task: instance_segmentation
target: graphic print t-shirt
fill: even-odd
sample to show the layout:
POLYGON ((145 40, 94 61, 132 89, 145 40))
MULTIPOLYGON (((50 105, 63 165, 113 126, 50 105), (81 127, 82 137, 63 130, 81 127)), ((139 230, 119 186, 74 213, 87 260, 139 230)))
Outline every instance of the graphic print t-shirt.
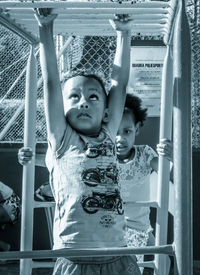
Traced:
POLYGON ((51 179, 51 186, 55 198, 56 204, 54 223, 54 249, 58 249, 66 247, 80 248, 83 247, 106 247, 123 246, 125 245, 123 232, 124 226, 123 204, 120 195, 118 181, 118 171, 116 166, 115 145, 106 129, 102 129, 98 137, 87 137, 76 133, 72 128, 68 127, 65 133, 62 144, 58 151, 54 153, 48 148, 47 161, 47 165, 50 171, 51 179))

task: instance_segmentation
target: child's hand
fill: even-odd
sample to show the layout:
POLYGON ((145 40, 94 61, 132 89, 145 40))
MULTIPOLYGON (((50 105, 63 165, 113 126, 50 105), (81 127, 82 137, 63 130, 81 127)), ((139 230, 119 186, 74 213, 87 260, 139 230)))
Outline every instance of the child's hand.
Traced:
POLYGON ((39 9, 34 9, 35 13, 35 16, 38 22, 39 26, 46 26, 53 22, 54 20, 57 16, 56 14, 51 14, 51 10, 53 9, 47 8, 37 8, 39 9))
POLYGON ((31 148, 27 147, 23 147, 19 149, 18 154, 18 160, 21 165, 26 165, 31 161, 33 157, 33 153, 31 148))
POLYGON ((158 145, 157 143, 157 150, 158 154, 166 157, 169 161, 173 161, 173 145, 171 141, 167 139, 161 139, 161 141, 158 145))
POLYGON ((120 15, 115 15, 116 19, 112 20, 109 20, 111 25, 112 25, 113 29, 115 29, 117 31, 130 31, 131 29, 132 21, 129 17, 129 15, 125 14, 118 14, 120 15))

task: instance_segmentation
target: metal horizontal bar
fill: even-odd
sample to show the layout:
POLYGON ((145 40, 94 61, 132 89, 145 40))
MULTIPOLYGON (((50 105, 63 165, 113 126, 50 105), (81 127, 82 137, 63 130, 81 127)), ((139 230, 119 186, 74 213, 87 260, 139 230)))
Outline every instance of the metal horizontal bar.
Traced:
POLYGON ((172 0, 172 3, 173 13, 169 13, 168 17, 168 21, 170 24, 168 26, 168 30, 163 40, 165 44, 170 44, 172 39, 173 39, 173 31, 175 23, 175 21, 177 10, 178 4, 177 6, 178 2, 176 0, 172 0))
POLYGON ((34 201, 34 208, 41 208, 50 207, 54 207, 55 206, 55 202, 40 201, 34 201))
POLYGON ((155 262, 153 261, 148 261, 144 262, 138 262, 138 266, 141 267, 146 267, 155 269, 155 262))
MULTIPOLYGON (((154 21, 161 20, 165 20, 168 18, 168 14, 155 14, 153 15, 149 14, 145 14, 144 16, 136 14, 132 14, 128 17, 134 21, 135 20, 141 21, 143 20, 145 21, 150 20, 154 21)), ((88 19, 93 20, 91 19, 96 20, 97 18, 97 16, 93 14, 58 14, 56 20, 64 19, 71 20, 69 19, 83 20, 88 19)), ((22 14, 11 12, 7 13, 11 15, 13 15, 15 19, 20 18, 21 20, 30 19, 35 19, 34 13, 27 13, 29 14, 24 13, 22 18, 22 14)), ((98 20, 106 20, 113 19, 115 18, 115 14, 99 14, 98 16, 98 20)))
POLYGON ((149 246, 137 248, 128 247, 104 248, 99 248, 73 249, 69 248, 54 250, 45 250, 23 251, 19 251, 1 252, 0 255, 0 259, 17 259, 15 260, 22 259, 33 259, 52 258, 63 257, 63 256, 67 258, 74 257, 88 257, 93 256, 91 257, 108 256, 118 256, 122 255, 141 254, 149 255, 156 254, 174 255, 174 249, 173 245, 164 245, 160 246, 149 246))
MULTIPOLYGON (((127 14, 132 15, 130 14, 143 15, 162 15, 168 14, 168 13, 170 9, 165 9, 159 8, 155 9, 151 8, 145 9, 147 8, 137 8, 123 7, 123 9, 120 5, 120 8, 116 7, 117 8, 103 8, 105 7, 97 8, 79 8, 81 7, 73 8, 54 8, 51 13, 58 14, 65 14, 63 15, 72 14, 87 14, 91 15, 98 14, 108 14, 112 15, 117 14, 127 14)), ((3 11, 12 14, 19 14, 23 15, 24 14, 29 15, 27 14, 32 14, 35 12, 31 9, 17 8, 7 8, 3 11)), ((1 1, 0 3, 0 9, 1 7, 1 1)))
POLYGON ((158 208, 158 203, 155 201, 138 201, 136 202, 122 202, 126 205, 130 205, 134 207, 137 207, 138 205, 140 206, 144 206, 148 207, 152 206, 153 207, 158 208))
POLYGON ((53 11, 53 13, 60 14, 102 14, 100 13, 109 14, 140 14, 145 16, 145 14, 167 14, 169 10, 165 9, 161 9, 161 8, 156 9, 148 8, 150 9, 142 8, 100 8, 97 9, 87 8, 84 9, 78 8, 60 9, 56 8, 53 11))
MULTIPOLYGON (((97 35, 97 32, 93 31, 88 31, 79 30, 72 32, 67 32, 67 33, 64 31, 57 31, 57 34, 62 35, 72 35, 76 36, 76 35, 81 37, 88 36, 94 36, 92 37, 98 36, 105 37, 114 36, 112 37, 116 36, 116 34, 112 32, 108 32, 104 31, 101 32, 101 35, 97 35)), ((143 33, 139 32, 137 33, 133 33, 132 36, 140 36, 141 34, 142 38, 144 36, 146 37, 151 36, 149 37, 157 36, 161 36, 162 40, 164 35, 163 33, 148 33, 150 32, 143 33)))
MULTIPOLYGON (((66 34, 66 33, 78 35, 96 35, 96 33, 95 29, 99 28, 98 30, 102 35, 107 36, 115 36, 116 34, 113 30, 109 23, 107 24, 102 24, 96 25, 95 22, 96 21, 92 22, 86 20, 85 22, 80 21, 78 22, 71 22, 69 26, 69 31, 66 22, 61 22, 60 20, 56 20, 55 22, 54 29, 54 33, 57 34, 66 34), (92 32, 89 30, 92 29, 92 32)), ((167 25, 163 23, 161 24, 151 23, 153 22, 146 23, 141 21, 141 25, 140 22, 133 22, 133 35, 135 35, 139 32, 145 35, 158 35, 163 34, 164 36, 166 26, 167 25)), ((21 29, 27 28, 25 29, 27 29, 36 36, 38 36, 38 26, 36 20, 35 22, 30 20, 19 20, 18 18, 17 22, 21 24, 21 29)), ((100 21, 101 20, 97 21, 99 23, 100 21)), ((71 20, 66 20, 69 21, 71 20)))
POLYGON ((33 7, 49 7, 54 8, 52 12, 58 14, 54 27, 54 33, 56 34, 87 35, 96 36, 96 29, 102 36, 115 36, 116 34, 111 28, 111 26, 101 21, 110 18, 114 18, 115 14, 128 13, 133 21, 133 28, 132 35, 139 35, 153 36, 162 35, 166 38, 169 37, 171 29, 172 19, 174 15, 175 4, 178 0, 172 0, 169 2, 156 1, 143 3, 133 3, 130 1, 121 3, 103 2, 98 2, 78 1, 74 2, 66 1, 39 1, 35 2, 29 1, 0 1, 0 8, 4 9, 4 13, 9 14, 10 18, 14 18, 20 25, 21 31, 27 33, 27 30, 32 33, 38 38, 38 26, 35 21, 33 7), (71 20, 69 30, 67 28, 67 22, 71 20), (88 21, 93 19, 95 21, 88 21))
MULTIPOLYGON (((66 30, 66 32, 71 30, 72 31, 78 29, 83 29, 88 30, 92 29, 95 31, 94 27, 99 30, 106 30, 110 31, 115 32, 112 28, 110 24, 100 25, 82 24, 70 26, 71 25, 55 24, 54 26, 54 30, 60 28, 66 30)), ((162 25, 157 25, 159 24, 152 25, 154 24, 149 25, 133 24, 132 31, 132 33, 139 30, 140 31, 147 31, 145 30, 151 31, 155 31, 159 32, 165 29, 164 27, 166 26, 162 25)))
MULTIPOLYGON (((147 206, 158 207, 158 203, 155 201, 139 201, 137 202, 124 202, 125 205, 129 205, 136 206, 140 205, 141 206, 147 206)), ((50 207, 54 207, 55 206, 55 202, 39 201, 34 201, 34 208, 50 207)))
MULTIPOLYGON (((98 17, 98 18, 96 17, 95 19, 87 18, 82 19, 78 18, 77 19, 73 18, 63 18, 57 17, 55 22, 57 23, 55 24, 92 24, 96 25, 97 24, 101 25, 106 24, 108 25, 109 23, 109 19, 102 19, 98 17)), ((155 24, 164 24, 167 22, 167 18, 157 19, 149 19, 139 18, 137 19, 132 19, 132 24, 140 24, 144 25, 151 24, 157 25, 155 24)), ((34 24, 36 23, 36 19, 34 17, 30 18, 29 16, 26 18, 18 16, 17 18, 15 15, 15 19, 22 24, 34 24)))
POLYGON ((53 261, 32 261, 32 268, 53 268, 55 264, 55 262, 53 261))
MULTIPOLYGON (((53 26, 58 27, 63 27, 67 29, 73 29, 77 27, 89 29, 90 28, 104 28, 106 27, 112 29, 112 28, 109 22, 101 22, 103 23, 93 21, 93 23, 89 21, 83 22, 71 22, 69 21, 65 23, 64 22, 56 21, 55 25, 53 26)), ((165 26, 164 24, 160 24, 136 23, 132 23, 132 28, 143 29, 154 29, 158 30, 164 28, 165 26)), ((23 22, 24 26, 28 26, 33 25, 34 22, 32 21, 25 21, 27 22, 23 22)), ((19 21, 20 23, 23 21, 19 21)))
MULTIPOLYGON (((89 24, 91 23, 83 24, 67 24, 69 23, 63 24, 58 22, 54 24, 54 33, 56 29, 66 30, 66 32, 71 31, 78 29, 83 29, 88 30, 93 29, 95 32, 95 28, 105 30, 112 31, 113 33, 115 32, 112 27, 109 23, 105 24, 89 24)), ((139 30, 144 31, 146 30, 151 31, 155 31, 159 32, 168 28, 167 27, 165 24, 134 24, 133 22, 131 30, 132 33, 139 30)), ((28 28, 31 30, 35 29, 36 30, 38 31, 38 25, 36 24, 28 24, 28 28)), ((26 26, 21 24, 23 26, 21 27, 26 26)))
MULTIPOLYGON (((64 28, 65 27, 59 28, 59 26, 54 28, 54 33, 57 34, 64 35, 68 35, 91 36, 116 36, 116 32, 115 32, 112 30, 105 28, 96 28, 96 30, 91 28, 90 29, 80 28, 74 28, 70 30, 66 30, 68 29, 64 28)), ((131 33, 132 36, 138 35, 147 36, 151 36, 164 35, 166 31, 162 30, 143 30, 139 29, 131 33)))
POLYGON ((33 35, 20 26, 15 23, 15 21, 0 13, 0 24, 2 24, 2 25, 18 35, 27 41, 28 43, 35 44, 39 42, 37 38, 33 35))
POLYGON ((103 7, 108 8, 125 7, 129 8, 133 7, 152 8, 165 8, 169 7, 169 2, 158 1, 152 2, 141 2, 135 3, 131 1, 123 2, 124 3, 114 2, 116 3, 110 2, 98 2, 78 1, 72 1, 74 2, 66 1, 33 1, 1 1, 0 3, 0 7, 4 7, 21 8, 21 7, 26 8, 53 8, 57 7, 62 8, 77 8, 75 7, 82 8, 86 8, 90 7, 95 8, 99 8, 103 7))

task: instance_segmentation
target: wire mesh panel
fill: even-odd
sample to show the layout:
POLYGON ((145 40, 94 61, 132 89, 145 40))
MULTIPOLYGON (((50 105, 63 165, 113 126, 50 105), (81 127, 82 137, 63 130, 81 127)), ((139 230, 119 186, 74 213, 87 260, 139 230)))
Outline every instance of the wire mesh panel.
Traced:
MULTIPOLYGON (((24 40, 12 32, 0 25, 0 33, 1 47, 0 56, 1 60, 0 65, 0 131, 0 142, 23 142, 24 124, 24 113, 25 91, 26 66, 29 53, 29 44, 24 40)), ((38 90, 37 113, 37 140, 42 141, 46 140, 45 122, 44 117, 43 110, 42 89, 40 86, 38 90)), ((39 65, 39 51, 36 47, 36 54, 39 65)), ((41 75, 40 67, 38 67, 38 80, 41 75)))
MULTIPOLYGON (((0 25, 1 49, 1 63, 0 98, 0 106, 1 110, 0 115, 0 142, 23 142, 24 108, 25 84, 26 64, 29 52, 29 45, 15 34, 1 26, 0 25)), ((73 38, 73 39, 64 55, 58 59, 58 65, 62 82, 65 80, 71 70, 75 70, 79 72, 93 73, 98 75, 102 79, 106 86, 106 89, 109 89, 110 83, 110 78, 115 48, 115 37, 77 37, 79 36, 73 38)), ((36 48, 36 54, 38 65, 38 84, 36 124, 36 138, 37 142, 46 142, 46 127, 43 103, 43 90, 41 78, 41 71, 39 61, 39 51, 37 46, 36 48)), ((55 40, 56 49, 58 54, 68 37, 68 36, 65 37, 57 36, 55 40)))
POLYGON ((19 37, 13 33, 2 26, 0 26, 0 87, 0 128, 1 140, 8 141, 21 141, 23 133, 21 133, 23 128, 22 122, 23 118, 22 112, 17 108, 21 107, 23 111, 24 97, 25 75, 25 70, 28 54, 29 45, 19 37), (10 130, 5 130, 5 129, 10 121, 10 130), (17 111, 18 115, 16 119, 12 117, 17 111), (10 133, 3 134, 7 131, 10 133), (12 120, 14 120, 12 124, 12 120))
POLYGON ((200 1, 198 0, 188 0, 188 4, 187 8, 189 20, 190 22, 192 49, 192 142, 193 148, 200 148, 200 1))
POLYGON ((107 90, 109 90, 110 84, 110 78, 111 74, 115 48, 116 44, 115 42, 116 38, 114 37, 92 36, 85 36, 85 38, 77 37, 72 42, 68 50, 64 56, 63 62, 64 64, 62 73, 64 81, 67 78, 71 71, 80 72, 84 72, 87 74, 95 74, 99 76, 104 83, 107 90), (78 47, 80 53, 76 52, 78 47))

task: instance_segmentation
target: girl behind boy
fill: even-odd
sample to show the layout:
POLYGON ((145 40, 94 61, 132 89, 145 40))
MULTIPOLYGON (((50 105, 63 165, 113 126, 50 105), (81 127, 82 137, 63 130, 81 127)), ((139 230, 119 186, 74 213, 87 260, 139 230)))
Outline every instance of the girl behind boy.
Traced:
MULTIPOLYGON (((158 171, 158 158, 156 153, 152 148, 147 145, 135 145, 135 137, 138 135, 140 127, 142 127, 147 114, 147 109, 142 108, 142 103, 140 98, 131 94, 127 94, 126 98, 125 107, 121 123, 116 138, 116 145, 119 168, 119 173, 121 188, 121 192, 124 203, 124 207, 126 223, 126 231, 125 233, 128 246, 138 247, 142 246, 146 246, 149 241, 153 246, 154 238, 152 234, 152 230, 149 219, 150 209, 149 207, 135 206, 127 202, 145 201, 148 199, 150 191, 150 174, 154 171, 158 171)), ((172 160, 172 147, 170 141, 164 140, 159 144, 157 146, 158 153, 165 156, 170 160, 172 160)), ((137 258, 139 262, 143 262, 143 255, 138 255, 137 258)))
MULTIPOLYGON (((117 31, 117 47, 112 76, 113 84, 108 96, 101 80, 94 75, 80 74, 73 75, 66 81, 62 91, 60 82, 53 39, 53 22, 56 16, 48 9, 38 9, 35 14, 39 24, 40 43, 41 65, 44 82, 44 94, 45 112, 47 125, 48 143, 47 165, 50 173, 50 182, 56 205, 54 223, 54 249, 71 248, 121 247, 125 245, 123 230, 124 226, 124 220, 122 202, 119 191, 117 168, 116 169, 115 139, 123 111, 125 99, 125 88, 127 84, 129 74, 130 38, 130 21, 125 19, 112 21, 112 25, 117 31)), ((123 256, 125 257, 69 258, 59 258, 55 265, 54 274, 89 274, 131 274, 141 274, 133 256, 123 256)))

